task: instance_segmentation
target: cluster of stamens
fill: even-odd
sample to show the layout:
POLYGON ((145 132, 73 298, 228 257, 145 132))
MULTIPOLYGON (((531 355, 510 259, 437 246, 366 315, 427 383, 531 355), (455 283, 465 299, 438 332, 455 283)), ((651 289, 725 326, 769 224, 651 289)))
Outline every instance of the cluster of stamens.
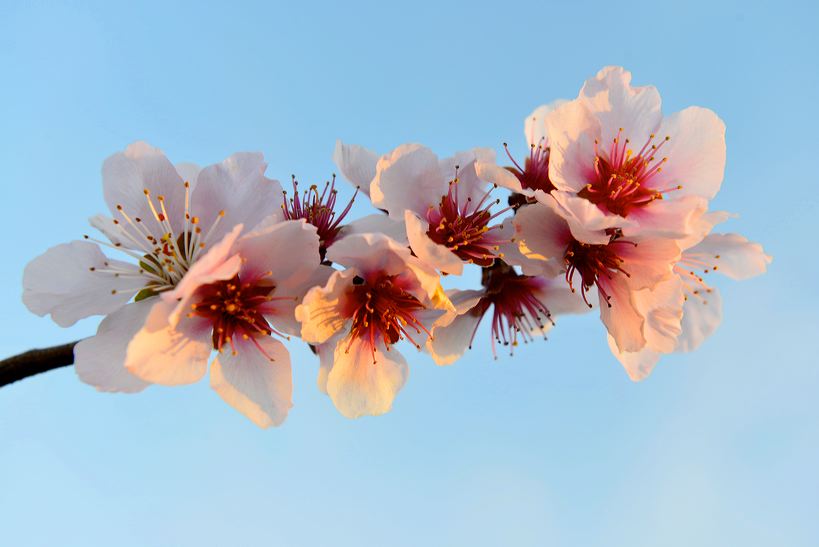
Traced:
POLYGON ((655 134, 651 134, 640 150, 635 154, 629 146, 631 140, 622 136, 623 128, 620 128, 607 154, 596 139, 594 143, 595 154, 593 179, 577 194, 611 213, 626 217, 633 209, 643 207, 658 199, 663 199, 664 194, 681 189, 680 185, 664 189, 657 188, 654 179, 663 171, 663 165, 668 161, 667 157, 658 158, 657 155, 663 146, 671 139, 667 136, 655 144, 655 134))
POLYGON ((493 185, 488 189, 481 199, 474 203, 470 196, 461 202, 458 191, 459 181, 456 170, 456 178, 449 182, 448 193, 441 198, 438 206, 430 206, 425 217, 429 225, 427 236, 436 243, 445 246, 462 260, 484 267, 492 265, 496 257, 502 257, 502 253, 498 253, 501 244, 508 242, 494 233, 501 229, 500 225, 489 226, 490 221, 512 209, 512 207, 505 208, 493 214, 490 210, 492 206, 500 203, 499 199, 489 200, 490 195, 497 186, 493 185))
POLYGON ((272 300, 293 300, 288 296, 272 297, 276 287, 266 279, 269 273, 259 279, 249 282, 243 282, 238 275, 229 280, 220 281, 200 287, 195 296, 195 301, 187 317, 198 317, 208 319, 212 325, 212 341, 214 349, 221 352, 226 345, 230 347, 233 354, 237 354, 235 342, 237 336, 254 343, 259 350, 269 358, 256 339, 273 334, 286 337, 271 326, 265 317, 266 308, 272 300))
MULTIPOLYGON (((696 270, 700 270, 705 274, 719 269, 718 264, 710 264, 702 258, 688 255, 684 255, 679 263, 675 264, 673 268, 674 273, 678 275, 682 281, 686 300, 693 298, 705 305, 708 304, 707 295, 712 293, 713 289, 706 283, 704 277, 698 274, 696 270)), ((715 255, 714 259, 719 260, 721 255, 715 255)))
POLYGON ((323 260, 327 248, 335 241, 342 227, 341 223, 351 209, 358 192, 358 187, 353 196, 344 209, 336 213, 337 190, 335 188, 335 174, 325 185, 323 191, 319 194, 317 185, 312 185, 299 196, 298 183, 294 176, 292 177, 293 197, 289 199, 285 190, 284 195, 284 200, 282 208, 286 220, 303 219, 317 228, 320 241, 320 253, 323 260))
POLYGON ((375 350, 379 341, 384 343, 388 352, 391 346, 404 338, 420 350, 421 344, 413 337, 421 335, 431 336, 428 330, 416 317, 416 312, 424 310, 425 306, 414 296, 401 287, 397 275, 382 275, 371 280, 366 280, 359 276, 354 277, 352 290, 348 293, 349 310, 346 315, 352 319, 352 323, 347 352, 355 340, 366 342, 371 349, 374 364, 376 363, 375 350))
POLYGON ((549 169, 550 147, 543 145, 543 138, 540 144, 530 144, 530 155, 525 159, 523 167, 517 162, 511 154, 506 143, 502 143, 507 154, 514 167, 507 167, 507 170, 516 176, 520 183, 523 189, 532 190, 541 190, 549 194, 555 188, 549 177, 549 169))
POLYGON ((164 195, 158 195, 154 201, 149 190, 144 188, 143 193, 155 222, 147 223, 140 217, 129 215, 122 205, 115 205, 119 217, 111 220, 119 229, 109 242, 84 235, 85 239, 122 252, 138 261, 139 267, 136 271, 115 266, 108 262, 90 267, 90 271, 122 277, 133 277, 137 285, 134 289, 142 289, 137 295, 137 300, 171 289, 178 283, 207 246, 211 235, 224 216, 224 211, 220 211, 207 231, 202 230, 199 217, 190 214, 190 185, 186 180, 184 184, 185 192, 184 223, 180 232, 176 233, 169 220, 164 195))
POLYGON ((611 279, 616 275, 620 274, 630 278, 630 274, 623 268, 625 261, 618 255, 618 247, 623 244, 636 246, 636 243, 623 239, 620 231, 612 231, 610 241, 605 244, 588 244, 572 239, 564 253, 564 259, 566 266, 565 278, 572 291, 576 292, 573 282, 575 273, 579 275, 581 280, 580 287, 582 298, 591 309, 592 305, 588 300, 587 293, 596 284, 599 292, 603 296, 609 307, 611 307, 611 297, 604 288, 605 283, 600 283, 601 278, 611 279))
POLYGON ((551 313, 547 307, 536 295, 545 281, 539 278, 518 274, 512 267, 498 259, 493 266, 484 270, 482 282, 485 288, 484 295, 469 312, 479 318, 470 338, 470 350, 481 319, 492 306, 491 341, 493 356, 497 359, 496 342, 510 347, 510 356, 519 342, 519 337, 525 344, 533 340, 533 332, 540 330, 545 335, 546 322, 554 324, 551 313))

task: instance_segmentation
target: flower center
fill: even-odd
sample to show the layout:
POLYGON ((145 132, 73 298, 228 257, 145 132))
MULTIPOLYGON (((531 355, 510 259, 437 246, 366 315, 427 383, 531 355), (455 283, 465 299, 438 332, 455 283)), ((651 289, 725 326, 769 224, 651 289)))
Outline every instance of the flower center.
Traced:
POLYGON ((94 266, 89 269, 98 273, 114 275, 118 277, 134 277, 143 289, 135 296, 137 301, 171 289, 180 281, 191 266, 204 251, 214 230, 226 213, 221 210, 207 231, 202 230, 199 217, 192 215, 190 208, 190 183, 185 181, 184 221, 180 233, 175 232, 169 220, 164 195, 159 195, 154 199, 147 188, 143 192, 154 222, 146 222, 140 217, 130 215, 121 204, 115 205, 119 217, 111 220, 119 229, 116 234, 107 234, 110 242, 84 235, 84 239, 125 253, 138 261, 139 269, 135 271, 119 267, 107 262, 101 267, 94 266))
POLYGON ((505 142, 503 145, 507 155, 515 166, 506 168, 517 177, 523 189, 534 190, 541 190, 549 194, 555 188, 549 177, 549 166, 550 148, 542 145, 530 144, 530 155, 525 159, 523 167, 516 161, 509 151, 507 144, 505 142))
POLYGON ((667 189, 657 189, 655 182, 668 158, 664 157, 658 159, 656 155, 671 137, 667 136, 657 144, 655 142, 655 135, 651 134, 639 152, 635 153, 629 146, 631 140, 622 137, 623 128, 620 128, 617 136, 613 140, 608 153, 599 144, 595 139, 594 174, 591 181, 577 194, 611 213, 626 217, 633 209, 643 207, 658 199, 663 199, 664 194, 682 188, 678 186, 667 189))
POLYGON ((511 209, 508 207, 494 214, 490 212, 491 205, 500 203, 499 199, 487 200, 496 186, 492 186, 476 204, 470 196, 462 202, 459 201, 457 176, 449 185, 448 193, 442 197, 437 207, 431 205, 426 215, 429 226, 427 235, 433 242, 445 246, 464 261, 484 267, 493 263, 500 244, 506 242, 493 233, 500 229, 500 225, 488 226, 491 220, 511 209))
POLYGON ((396 275, 383 275, 370 282, 357 275, 353 280, 353 288, 348 297, 351 307, 348 315, 352 320, 349 349, 355 339, 366 341, 370 346, 375 364, 375 348, 378 341, 383 341, 388 351, 391 345, 405 338, 420 350, 421 346, 412 335, 431 335, 425 326, 416 318, 416 312, 424 310, 425 306, 415 297, 399 286, 396 275))
POLYGON ((214 349, 221 352, 224 347, 229 345, 234 355, 236 354, 235 337, 239 336, 244 340, 251 340, 261 350, 256 338, 274 333, 282 336, 286 336, 271 327, 264 315, 266 304, 277 299, 290 299, 290 297, 271 297, 276 287, 263 277, 254 282, 243 282, 238 275, 230 279, 202 286, 198 289, 188 317, 200 317, 209 320, 212 326, 212 340, 214 349))
POLYGON ((282 208, 286 220, 294 220, 304 219, 310 224, 316 227, 320 241, 320 256, 323 261, 327 249, 336 239, 342 227, 341 222, 350 211, 358 192, 358 186, 355 193, 344 209, 336 215, 335 209, 338 191, 334 188, 335 180, 334 174, 331 182, 327 182, 321 194, 319 194, 317 185, 312 185, 299 196, 298 183, 294 175, 292 179, 293 189, 293 197, 288 199, 286 190, 284 194, 284 201, 282 208))
POLYGON ((491 330, 491 343, 493 355, 497 359, 496 342, 510 347, 510 356, 518 342, 519 336, 525 344, 533 340, 533 332, 540 330, 545 335, 546 321, 554 324, 547 306, 536 296, 536 292, 542 289, 545 281, 540 278, 517 274, 512 267, 498 259, 493 266, 484 270, 482 282, 485 288, 485 293, 478 303, 469 313, 479 317, 470 340, 470 350, 479 325, 489 308, 493 307, 491 330))
POLYGON ((624 261, 618 254, 618 245, 623 244, 636 245, 635 243, 622 239, 618 231, 611 235, 611 241, 606 244, 588 244, 572 239, 564 253, 564 260, 567 267, 565 278, 573 292, 575 292, 573 281, 575 273, 579 274, 581 281, 580 289, 584 301, 590 308, 592 307, 587 298, 587 293, 595 284, 611 308, 610 299, 601 280, 612 279, 614 275, 621 274, 629 276, 628 272, 623 269, 624 261))

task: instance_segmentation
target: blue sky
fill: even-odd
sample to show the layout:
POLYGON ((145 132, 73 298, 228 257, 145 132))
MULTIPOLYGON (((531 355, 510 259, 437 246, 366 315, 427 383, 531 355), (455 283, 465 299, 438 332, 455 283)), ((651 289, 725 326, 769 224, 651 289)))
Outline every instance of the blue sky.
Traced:
POLYGON ((411 355, 411 377, 389 415, 348 422, 315 387, 316 361, 305 347, 292 343, 296 405, 284 427, 263 432, 221 402, 206 383, 182 388, 152 388, 137 396, 98 394, 67 368, 0 389, 0 543, 6 545, 368 545, 699 545, 807 545, 819 542, 815 509, 819 504, 819 374, 814 341, 819 331, 815 229, 817 206, 817 6, 813 3, 696 2, 596 3, 543 2, 352 4, 239 2, 217 7, 194 2, 2 2, 0 6, 0 153, 3 188, 0 355, 92 335, 98 320, 85 320, 67 331, 28 313, 19 300, 23 265, 48 247, 87 233, 86 218, 104 210, 99 173, 103 158, 141 138, 162 148, 174 161, 215 162, 238 150, 262 150, 274 178, 324 181, 334 169, 331 158, 336 137, 384 151, 406 141, 422 142, 445 154, 477 145, 524 151, 522 120, 538 104, 575 95, 583 80, 608 63, 632 69, 635 83, 659 86, 667 113, 694 104, 713 108, 728 124, 728 164, 723 188, 713 206, 741 213, 727 228, 762 242, 775 259, 767 276, 741 283, 722 283, 726 318, 718 333, 695 354, 667 357, 647 382, 632 384, 608 351, 602 326, 592 316, 563 320, 548 341, 521 348, 514 358, 488 359, 485 344, 450 368, 436 368, 425 355, 411 355))

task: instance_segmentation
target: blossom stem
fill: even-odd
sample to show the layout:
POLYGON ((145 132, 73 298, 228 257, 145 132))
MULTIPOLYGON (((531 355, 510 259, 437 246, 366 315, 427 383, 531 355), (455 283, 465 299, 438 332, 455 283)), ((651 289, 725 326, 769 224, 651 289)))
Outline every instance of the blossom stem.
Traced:
POLYGON ((65 366, 72 365, 74 361, 74 347, 78 340, 66 344, 40 349, 33 349, 0 361, 0 387, 7 385, 30 376, 65 366))

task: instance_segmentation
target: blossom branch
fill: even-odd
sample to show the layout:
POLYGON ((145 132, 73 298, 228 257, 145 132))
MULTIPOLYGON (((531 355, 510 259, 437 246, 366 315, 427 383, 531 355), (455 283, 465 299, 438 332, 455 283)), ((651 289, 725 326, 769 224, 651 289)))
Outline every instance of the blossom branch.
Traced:
POLYGON ((33 349, 0 361, 0 387, 37 374, 58 368, 74 364, 74 347, 78 340, 66 344, 40 349, 33 349))

